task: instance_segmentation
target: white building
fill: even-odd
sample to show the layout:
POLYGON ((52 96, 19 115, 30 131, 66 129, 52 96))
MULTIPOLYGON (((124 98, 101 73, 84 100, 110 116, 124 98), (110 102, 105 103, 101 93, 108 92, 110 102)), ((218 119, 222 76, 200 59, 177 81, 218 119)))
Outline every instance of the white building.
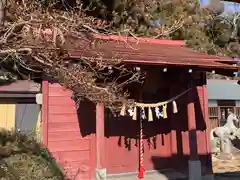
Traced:
POLYGON ((235 113, 239 116, 240 114, 240 86, 237 82, 237 80, 209 80, 207 81, 208 87, 208 99, 209 113, 209 117, 210 123, 212 127, 215 127, 220 125, 222 120, 226 119, 227 113, 229 110, 235 113))

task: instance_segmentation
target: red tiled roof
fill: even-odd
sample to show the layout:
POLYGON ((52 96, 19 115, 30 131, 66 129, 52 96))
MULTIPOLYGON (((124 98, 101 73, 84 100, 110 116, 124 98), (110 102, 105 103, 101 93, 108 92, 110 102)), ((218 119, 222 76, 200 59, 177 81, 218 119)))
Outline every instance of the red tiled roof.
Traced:
POLYGON ((184 41, 163 40, 159 40, 147 38, 142 38, 136 39, 132 37, 125 38, 118 36, 113 36, 95 35, 95 38, 103 40, 103 42, 95 44, 93 49, 87 48, 76 50, 69 51, 70 57, 74 58, 87 57, 102 58, 103 60, 107 60, 111 59, 116 56, 122 58, 123 61, 127 63, 131 63, 155 65, 168 65, 191 66, 205 68, 230 69, 235 70, 239 69, 239 66, 236 66, 237 61, 230 58, 213 56, 198 52, 184 46, 184 41))

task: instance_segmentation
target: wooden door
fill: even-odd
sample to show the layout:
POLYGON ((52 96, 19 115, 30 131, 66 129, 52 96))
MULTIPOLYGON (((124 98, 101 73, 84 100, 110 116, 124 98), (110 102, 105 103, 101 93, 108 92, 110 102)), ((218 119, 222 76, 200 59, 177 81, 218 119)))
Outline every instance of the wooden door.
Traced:
POLYGON ((8 102, 1 102, 0 107, 0 127, 3 128, 7 129, 8 130, 13 130, 15 127, 15 104, 8 104, 8 102))
POLYGON ((21 132, 24 133, 33 135, 37 135, 38 134, 40 130, 41 118, 41 109, 40 105, 33 103, 19 103, 21 104, 16 104, 16 129, 21 132))

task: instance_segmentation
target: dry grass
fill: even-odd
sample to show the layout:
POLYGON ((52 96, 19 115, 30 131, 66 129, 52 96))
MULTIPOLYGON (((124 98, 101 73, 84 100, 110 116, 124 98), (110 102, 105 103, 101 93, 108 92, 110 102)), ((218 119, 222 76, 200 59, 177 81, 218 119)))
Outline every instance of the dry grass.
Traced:
POLYGON ((35 179, 42 180, 64 180, 64 174, 53 158, 52 158, 47 149, 42 146, 36 141, 32 138, 22 135, 11 132, 1 129, 0 134, 0 179, 9 180, 31 180, 35 179))

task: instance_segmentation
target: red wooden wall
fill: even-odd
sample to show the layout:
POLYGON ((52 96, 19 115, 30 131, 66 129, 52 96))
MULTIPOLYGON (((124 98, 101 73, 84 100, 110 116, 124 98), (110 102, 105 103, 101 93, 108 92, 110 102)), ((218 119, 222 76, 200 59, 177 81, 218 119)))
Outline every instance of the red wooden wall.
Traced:
POLYGON ((49 150, 60 164, 65 168, 66 178, 73 180, 88 180, 93 179, 94 164, 94 156, 90 153, 93 153, 94 147, 94 136, 92 135, 85 136, 84 138, 81 136, 78 115, 75 106, 74 102, 71 98, 72 93, 70 91, 64 90, 64 88, 57 84, 51 84, 44 80, 42 88, 43 96, 43 102, 42 106, 43 112, 43 143, 48 146, 49 150))
MULTIPOLYGON (((42 89, 43 93, 43 143, 47 145, 50 151, 62 165, 66 171, 67 177, 78 180, 89 180, 94 178, 94 170, 96 166, 96 161, 95 132, 96 128, 95 119, 95 109, 90 106, 84 105, 80 107, 81 112, 77 112, 75 106, 74 102, 71 98, 72 93, 66 90, 58 84, 51 84, 44 80, 42 89), (84 134, 83 131, 86 127, 90 127, 84 134)), ((157 149, 149 148, 146 138, 145 143, 144 155, 145 159, 144 163, 146 170, 172 168, 182 170, 187 172, 188 163, 190 151, 188 130, 183 127, 187 122, 187 111, 185 98, 182 98, 182 102, 178 102, 179 113, 173 115, 169 115, 168 119, 160 121, 150 122, 146 122, 145 127, 145 131, 156 133, 157 139, 157 149)), ((136 148, 134 137, 132 137, 131 144, 131 151, 124 147, 124 135, 131 136, 138 131, 138 126, 137 121, 126 119, 114 119, 111 117, 105 119, 105 165, 108 174, 115 174, 133 172, 137 172, 139 162, 138 145, 136 148), (122 145, 118 145, 120 140, 122 145), (119 138, 122 134, 122 139, 119 138)), ((203 125, 208 126, 208 105, 207 90, 205 85, 197 87, 197 93, 195 103, 197 114, 196 120, 201 123, 197 125, 197 140, 199 157, 202 162, 203 172, 204 174, 211 171, 211 159, 209 145, 209 141, 207 129, 203 125)))

